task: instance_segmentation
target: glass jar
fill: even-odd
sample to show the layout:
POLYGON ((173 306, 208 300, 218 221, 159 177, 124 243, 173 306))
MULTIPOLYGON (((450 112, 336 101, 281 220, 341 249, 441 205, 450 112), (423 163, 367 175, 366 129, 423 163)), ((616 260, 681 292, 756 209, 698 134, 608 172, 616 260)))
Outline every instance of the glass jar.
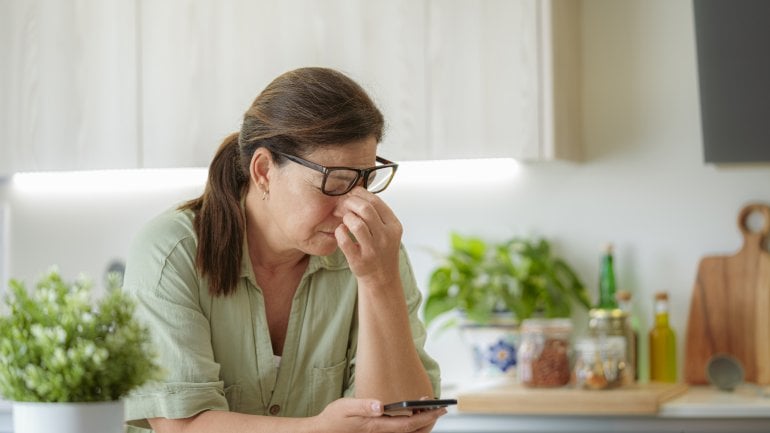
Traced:
POLYGON ((573 328, 572 322, 568 319, 527 319, 522 322, 521 329, 521 340, 518 352, 518 372, 520 381, 523 385, 531 387, 560 387, 569 383, 571 374, 570 363, 570 340, 573 328))
POLYGON ((576 388, 590 389, 597 390, 614 388, 624 384, 627 376, 626 347, 626 339, 621 336, 607 336, 605 337, 589 337, 578 340, 575 345, 575 353, 574 382, 576 388))
POLYGON ((607 337, 618 337, 624 339, 624 348, 625 367, 623 371, 622 384, 630 384, 634 382, 636 363, 636 357, 635 348, 632 344, 635 340, 635 336, 632 328, 629 323, 628 313, 620 309, 602 309, 597 308, 589 310, 589 322, 588 324, 589 336, 600 339, 607 337))

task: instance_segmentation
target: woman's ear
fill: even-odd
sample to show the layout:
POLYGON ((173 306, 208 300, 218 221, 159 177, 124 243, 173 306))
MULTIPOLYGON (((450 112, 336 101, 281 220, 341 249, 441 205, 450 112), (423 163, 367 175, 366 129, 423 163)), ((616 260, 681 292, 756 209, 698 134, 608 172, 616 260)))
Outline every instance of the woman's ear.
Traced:
POLYGON ((269 192, 270 172, 273 167, 273 161, 272 156, 269 150, 263 147, 260 147, 253 153, 249 169, 251 181, 258 189, 264 193, 269 192))

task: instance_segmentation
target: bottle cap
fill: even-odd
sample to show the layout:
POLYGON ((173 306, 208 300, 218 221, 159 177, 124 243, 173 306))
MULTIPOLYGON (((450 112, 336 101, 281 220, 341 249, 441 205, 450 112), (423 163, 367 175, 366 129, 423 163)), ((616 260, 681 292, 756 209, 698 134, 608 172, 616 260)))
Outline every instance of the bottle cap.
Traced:
POLYGON ((612 254, 614 249, 614 247, 612 243, 607 243, 603 245, 602 250, 604 253, 608 254, 612 254))
POLYGON ((616 300, 621 301, 630 301, 632 297, 631 292, 627 290, 618 290, 616 293, 616 300))
POLYGON ((655 300, 659 300, 666 301, 668 300, 668 296, 667 292, 656 292, 655 295, 655 300))

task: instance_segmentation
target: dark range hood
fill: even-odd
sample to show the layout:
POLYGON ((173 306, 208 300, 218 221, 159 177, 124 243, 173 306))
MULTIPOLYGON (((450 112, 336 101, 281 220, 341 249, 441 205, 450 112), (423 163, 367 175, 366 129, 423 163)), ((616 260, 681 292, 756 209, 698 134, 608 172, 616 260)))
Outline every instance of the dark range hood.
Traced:
POLYGON ((701 115, 705 163, 720 163, 770 162, 770 0, 693 0, 697 49, 697 60, 699 76, 701 115))

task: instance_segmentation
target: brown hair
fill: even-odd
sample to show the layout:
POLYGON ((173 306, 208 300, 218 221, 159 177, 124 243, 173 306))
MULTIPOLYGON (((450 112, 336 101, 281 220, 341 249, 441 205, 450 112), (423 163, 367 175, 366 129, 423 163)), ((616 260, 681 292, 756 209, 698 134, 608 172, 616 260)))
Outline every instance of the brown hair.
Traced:
POLYGON ((275 162, 281 164, 286 161, 276 151, 302 156, 320 147, 342 145, 373 136, 379 142, 382 138, 384 122, 383 116, 363 89, 344 74, 328 68, 301 68, 280 75, 263 90, 245 113, 240 133, 233 133, 223 141, 210 164, 207 183, 203 195, 184 204, 179 208, 194 210, 194 229, 198 239, 196 266, 202 276, 207 278, 211 295, 226 295, 235 291, 240 273, 245 223, 239 202, 249 183, 249 167, 252 156, 256 149, 263 147, 269 149, 275 162))

